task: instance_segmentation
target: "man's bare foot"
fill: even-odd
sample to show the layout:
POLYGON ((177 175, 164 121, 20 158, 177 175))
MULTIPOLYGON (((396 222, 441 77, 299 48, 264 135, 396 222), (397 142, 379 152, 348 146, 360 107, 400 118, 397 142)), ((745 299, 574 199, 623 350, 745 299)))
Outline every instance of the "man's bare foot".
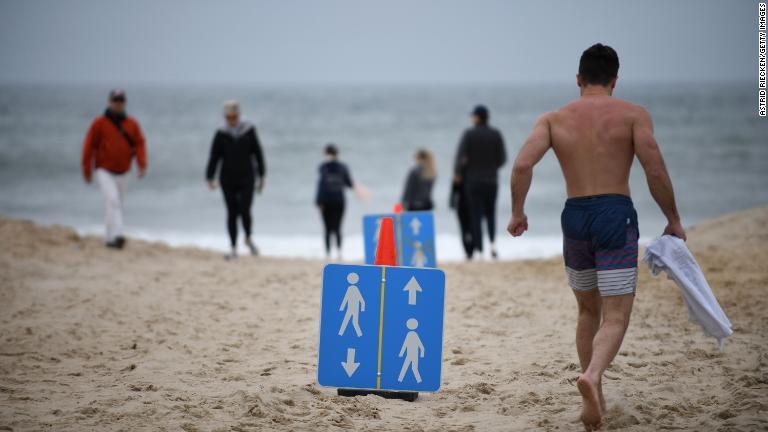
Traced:
POLYGON ((603 415, 600 402, 600 394, 598 390, 598 386, 589 379, 586 375, 582 374, 577 380, 577 387, 583 398, 583 406, 581 415, 581 419, 585 427, 585 431, 592 431, 599 430, 602 426, 602 419, 603 415))

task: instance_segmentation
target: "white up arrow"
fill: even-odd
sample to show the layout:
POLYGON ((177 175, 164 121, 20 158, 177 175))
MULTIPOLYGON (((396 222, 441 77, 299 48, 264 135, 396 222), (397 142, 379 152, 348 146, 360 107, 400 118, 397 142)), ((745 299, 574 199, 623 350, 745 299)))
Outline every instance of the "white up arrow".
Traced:
POLYGON ((349 377, 351 377, 361 364, 354 361, 355 353, 355 348, 347 348, 347 361, 345 362, 342 361, 341 364, 343 368, 349 377))
POLYGON ((416 305, 416 298, 417 292, 421 292, 423 290, 414 276, 413 275, 402 291, 409 291, 408 305, 416 305))
POLYGON ((419 235, 420 228, 422 224, 418 218, 413 218, 410 224, 414 235, 417 236, 419 235))

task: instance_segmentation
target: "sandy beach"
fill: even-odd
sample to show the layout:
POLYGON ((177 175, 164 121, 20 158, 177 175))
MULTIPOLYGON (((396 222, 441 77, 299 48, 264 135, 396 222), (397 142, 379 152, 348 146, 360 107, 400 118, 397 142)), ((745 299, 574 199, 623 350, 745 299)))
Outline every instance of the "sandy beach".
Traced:
MULTIPOLYGON (((315 384, 322 261, 246 258, 227 263, 216 253, 133 240, 122 253, 105 249, 98 237, 81 237, 66 227, 42 227, 23 221, 0 218, 0 430, 25 431, 141 430, 194 431, 308 430, 449 431, 578 430, 580 395, 573 384, 579 372, 574 343, 576 305, 566 284, 561 259, 446 265, 447 291, 442 391, 423 395, 414 403, 371 397, 344 398, 315 384)), ((688 241, 735 330, 723 353, 689 321, 677 287, 663 277, 654 278, 643 264, 633 317, 623 348, 606 374, 607 429, 637 431, 672 429, 704 431, 754 431, 768 428, 768 207, 727 215, 691 228, 688 241)))

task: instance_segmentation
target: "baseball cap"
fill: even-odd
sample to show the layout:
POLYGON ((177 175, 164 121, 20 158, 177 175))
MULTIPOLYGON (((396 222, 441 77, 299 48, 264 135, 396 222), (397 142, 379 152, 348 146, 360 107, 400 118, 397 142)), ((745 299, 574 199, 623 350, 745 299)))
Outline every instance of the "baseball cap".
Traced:
POLYGON ((472 115, 478 116, 478 117, 487 119, 489 115, 489 111, 488 108, 483 105, 476 105, 472 112, 472 115))
POLYGON ((126 95, 124 90, 123 89, 115 88, 117 89, 112 89, 109 93, 109 100, 112 101, 125 101, 126 99, 126 95))

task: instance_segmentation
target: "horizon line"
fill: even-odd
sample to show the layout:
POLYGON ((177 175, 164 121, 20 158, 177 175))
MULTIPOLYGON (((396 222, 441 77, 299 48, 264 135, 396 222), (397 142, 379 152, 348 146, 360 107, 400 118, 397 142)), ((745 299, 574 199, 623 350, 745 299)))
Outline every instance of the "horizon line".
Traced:
MULTIPOLYGON (((52 81, 36 80, 30 80, 0 79, 0 86, 147 86, 201 86, 222 87, 227 86, 256 87, 292 87, 347 86, 351 87, 366 86, 474 86, 510 86, 531 85, 535 86, 552 85, 576 85, 574 80, 479 80, 455 81, 451 80, 437 81, 413 80, 409 81, 399 80, 389 81, 385 80, 309 81, 236 81, 232 82, 218 81, 175 81, 167 80, 147 81, 143 80, 131 81, 122 81, 118 79, 113 81, 99 80, 82 81, 78 80, 56 80, 52 81)), ((681 85, 738 84, 748 85, 753 83, 757 86, 756 80, 741 78, 720 78, 693 80, 670 79, 666 80, 651 79, 647 80, 618 80, 617 88, 623 85, 681 85)))

